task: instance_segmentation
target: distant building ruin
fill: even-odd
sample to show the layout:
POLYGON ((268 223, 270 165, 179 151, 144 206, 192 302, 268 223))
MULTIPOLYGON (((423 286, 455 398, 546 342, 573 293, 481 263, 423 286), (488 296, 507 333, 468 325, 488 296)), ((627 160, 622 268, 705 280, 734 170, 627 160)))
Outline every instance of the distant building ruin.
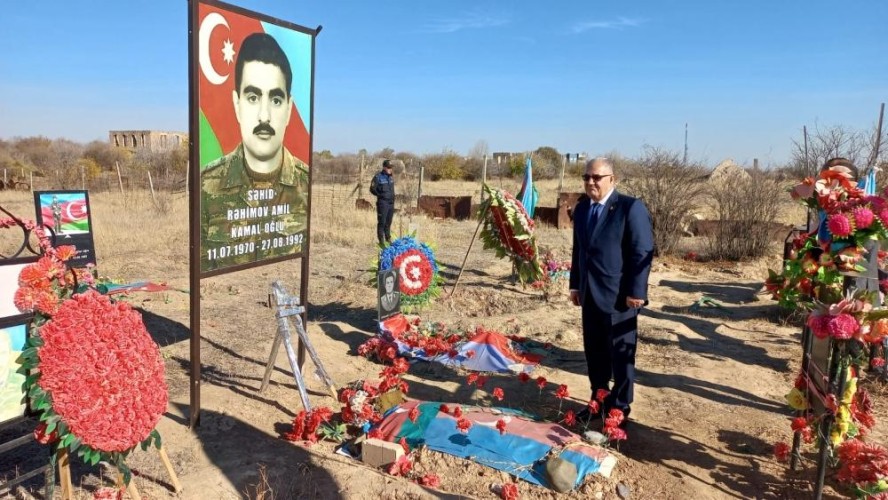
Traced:
POLYGON ((188 134, 183 132, 158 131, 154 130, 113 130, 109 132, 109 142, 112 146, 125 148, 133 150, 146 150, 152 152, 159 152, 177 148, 188 141, 188 134))

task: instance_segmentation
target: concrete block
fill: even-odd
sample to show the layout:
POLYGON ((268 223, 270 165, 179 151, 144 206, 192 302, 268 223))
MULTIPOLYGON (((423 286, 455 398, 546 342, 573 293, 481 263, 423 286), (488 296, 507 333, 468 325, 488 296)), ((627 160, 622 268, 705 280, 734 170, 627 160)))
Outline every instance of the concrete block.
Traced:
POLYGON ((366 464, 372 467, 377 467, 386 466, 394 462, 399 458, 404 455, 404 448, 399 444, 386 441, 374 438, 371 438, 364 441, 362 448, 362 461, 366 464))

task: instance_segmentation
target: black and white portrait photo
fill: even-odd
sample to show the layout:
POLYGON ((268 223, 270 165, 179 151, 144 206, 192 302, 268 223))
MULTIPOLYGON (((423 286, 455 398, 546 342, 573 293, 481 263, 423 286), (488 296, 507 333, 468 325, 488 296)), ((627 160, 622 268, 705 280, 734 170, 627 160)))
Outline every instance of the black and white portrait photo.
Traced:
POLYGON ((378 304, 380 320, 387 318, 400 312, 400 294, 398 276, 398 271, 394 269, 382 271, 378 274, 378 294, 379 300, 378 304))

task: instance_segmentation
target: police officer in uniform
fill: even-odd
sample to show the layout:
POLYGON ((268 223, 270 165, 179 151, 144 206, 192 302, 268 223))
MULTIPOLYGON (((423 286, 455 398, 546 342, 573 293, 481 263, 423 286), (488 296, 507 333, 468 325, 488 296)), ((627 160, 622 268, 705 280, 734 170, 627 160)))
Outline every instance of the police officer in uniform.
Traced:
POLYGON ((383 162, 381 171, 374 176, 371 182, 370 189, 371 194, 377 197, 377 234, 380 245, 384 245, 386 242, 391 243, 391 234, 390 230, 392 222, 394 210, 394 201, 395 191, 392 162, 386 158, 383 162))
POLYGON ((245 38, 240 48, 235 66, 235 89, 231 95, 243 142, 230 153, 207 165, 201 175, 201 270, 206 271, 300 252, 307 225, 308 165, 292 155, 283 145, 284 132, 289 122, 293 104, 291 92, 292 72, 286 55, 273 37, 264 33, 254 33, 245 38))

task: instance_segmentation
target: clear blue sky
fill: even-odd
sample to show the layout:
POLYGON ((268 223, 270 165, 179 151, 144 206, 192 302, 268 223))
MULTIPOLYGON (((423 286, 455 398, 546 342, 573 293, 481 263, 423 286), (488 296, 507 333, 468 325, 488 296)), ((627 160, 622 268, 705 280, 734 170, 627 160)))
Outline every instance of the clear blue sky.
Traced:
MULTIPOLYGON (((324 25, 317 42, 314 149, 343 152, 390 147, 422 154, 450 149, 464 154, 480 140, 487 141, 490 151, 525 151, 545 144, 569 152, 637 154, 645 144, 681 151, 688 122, 690 157, 712 164, 728 156, 745 163, 758 156, 765 165, 784 162, 803 125, 869 127, 876 121, 879 102, 888 101, 888 4, 885 0, 833 1, 644 0, 635 2, 567 1, 349 1, 242 0, 239 6, 310 27, 324 25)), ((0 137, 41 135, 85 141, 107 138, 108 129, 150 129, 187 130, 187 2, 183 0, 130 1, 80 0, 5 1, 0 12, 0 137)))

